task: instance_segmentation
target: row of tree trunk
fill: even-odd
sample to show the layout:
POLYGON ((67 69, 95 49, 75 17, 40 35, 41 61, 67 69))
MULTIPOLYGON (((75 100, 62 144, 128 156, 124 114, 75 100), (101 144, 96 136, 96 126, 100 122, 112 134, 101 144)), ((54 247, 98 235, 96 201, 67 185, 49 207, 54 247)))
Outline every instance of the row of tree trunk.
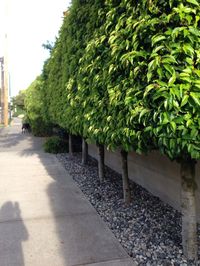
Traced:
MULTIPOLYGON (((182 160, 180 164, 181 188, 181 200, 182 222, 182 243, 184 255, 190 260, 197 262, 197 219, 196 215, 195 192, 196 188, 195 175, 195 168, 196 160, 182 160)), ((124 202, 127 204, 131 202, 131 194, 129 182, 128 171, 128 164, 127 160, 128 154, 125 150, 121 150, 122 179, 123 185, 123 192, 124 202)), ((105 158, 104 150, 104 146, 98 143, 97 142, 98 154, 98 173, 99 179, 102 184, 105 178, 105 166, 104 162, 105 158)), ((88 158, 88 145, 85 139, 83 137, 82 142, 82 164, 87 164, 88 158)), ((72 137, 69 133, 69 154, 71 155, 73 154, 72 141, 72 137)))
POLYGON ((196 210, 195 191, 197 187, 195 180, 195 167, 196 161, 194 160, 182 160, 181 163, 181 198, 182 220, 182 242, 184 255, 190 260, 194 260, 196 263, 197 259, 197 223, 196 210))
MULTIPOLYGON (((129 183, 128 173, 127 152, 121 150, 122 173, 123 188, 124 202, 126 203, 130 203, 131 199, 131 193, 129 183)), ((105 160, 104 150, 104 146, 98 143, 97 142, 98 154, 98 174, 100 182, 101 183, 104 181, 105 177, 105 164, 104 160, 105 160)), ((82 163, 83 165, 87 164, 88 158, 88 145, 85 139, 83 137, 82 139, 82 163)), ((69 153, 72 157, 73 153, 73 145, 72 136, 70 133, 69 136, 68 140, 69 146, 69 153)))

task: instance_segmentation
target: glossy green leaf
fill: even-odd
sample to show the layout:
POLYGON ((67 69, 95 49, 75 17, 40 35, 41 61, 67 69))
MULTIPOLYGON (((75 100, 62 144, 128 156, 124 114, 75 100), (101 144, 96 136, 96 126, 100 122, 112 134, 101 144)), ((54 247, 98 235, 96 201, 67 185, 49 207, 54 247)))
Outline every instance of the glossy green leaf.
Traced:
POLYGON ((154 45, 159 42, 166 39, 166 37, 162 35, 157 35, 159 36, 154 36, 152 39, 152 45, 154 45))
POLYGON ((189 96, 190 95, 184 95, 184 96, 181 102, 181 107, 182 107, 186 104, 187 104, 189 96))
POLYGON ((186 0, 187 2, 193 4, 197 6, 199 6, 199 5, 198 1, 194 0, 186 0))

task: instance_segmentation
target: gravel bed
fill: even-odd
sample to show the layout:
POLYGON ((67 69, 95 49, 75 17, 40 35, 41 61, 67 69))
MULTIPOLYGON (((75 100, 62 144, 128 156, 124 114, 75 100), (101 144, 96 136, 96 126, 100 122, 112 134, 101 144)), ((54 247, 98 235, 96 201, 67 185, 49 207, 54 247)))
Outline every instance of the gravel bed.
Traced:
MULTIPOLYGON (((102 218, 107 224, 123 247, 138 265, 153 266, 163 265, 162 266, 178 265, 185 266, 195 264, 186 260, 183 254, 181 243, 181 214, 170 206, 162 202, 159 198, 154 196, 145 189, 131 181, 132 203, 127 206, 123 201, 122 186, 121 176, 109 168, 105 168, 105 180, 101 185, 98 178, 98 170, 96 160, 89 158, 88 164, 84 167, 81 163, 81 153, 77 153, 72 156, 68 154, 57 154, 57 158, 65 167, 102 218)), ((198 240, 200 240, 200 229, 198 226, 198 240)), ((200 265, 199 260, 197 265, 200 265)))

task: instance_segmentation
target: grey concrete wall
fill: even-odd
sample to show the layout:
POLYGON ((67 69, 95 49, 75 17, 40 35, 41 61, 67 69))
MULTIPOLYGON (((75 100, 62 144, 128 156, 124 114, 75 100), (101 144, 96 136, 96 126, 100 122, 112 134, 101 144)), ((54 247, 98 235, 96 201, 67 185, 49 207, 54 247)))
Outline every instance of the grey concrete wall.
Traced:
MULTIPOLYGON (((180 166, 175 162, 170 161, 168 158, 162 155, 158 152, 153 152, 148 155, 139 155, 131 151, 128 158, 129 172, 129 178, 146 189, 151 193, 178 210, 180 210, 180 194, 181 190, 180 173, 180 166)), ((105 150, 105 164, 119 173, 121 173, 121 164, 120 155, 119 151, 113 152, 105 150)), ((196 177, 198 188, 196 195, 197 195, 197 201, 198 221, 200 221, 200 162, 198 162, 196 169, 196 177)), ((97 148, 94 144, 89 144, 89 154, 93 157, 97 159, 97 148)))

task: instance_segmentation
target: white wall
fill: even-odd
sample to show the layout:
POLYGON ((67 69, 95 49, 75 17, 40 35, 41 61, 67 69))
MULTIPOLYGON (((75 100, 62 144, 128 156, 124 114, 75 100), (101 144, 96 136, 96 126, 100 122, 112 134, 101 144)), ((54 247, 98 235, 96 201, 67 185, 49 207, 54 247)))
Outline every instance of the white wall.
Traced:
MULTIPOLYGON (((139 155, 131 151, 128 158, 129 172, 129 178, 140 185, 145 188, 154 195, 159 197, 160 199, 174 207, 175 209, 180 210, 180 193, 181 189, 180 176, 180 166, 175 162, 170 161, 168 158, 162 155, 158 152, 153 152, 148 155, 139 155)), ((120 152, 113 152, 105 150, 105 164, 116 171, 116 172, 121 173, 121 167, 120 152)), ((200 221, 200 169, 200 162, 198 162, 196 169, 196 178, 198 186, 197 194, 197 201, 198 221, 200 221)), ((89 154, 93 157, 97 159, 97 148, 94 144, 89 144, 89 154)))

